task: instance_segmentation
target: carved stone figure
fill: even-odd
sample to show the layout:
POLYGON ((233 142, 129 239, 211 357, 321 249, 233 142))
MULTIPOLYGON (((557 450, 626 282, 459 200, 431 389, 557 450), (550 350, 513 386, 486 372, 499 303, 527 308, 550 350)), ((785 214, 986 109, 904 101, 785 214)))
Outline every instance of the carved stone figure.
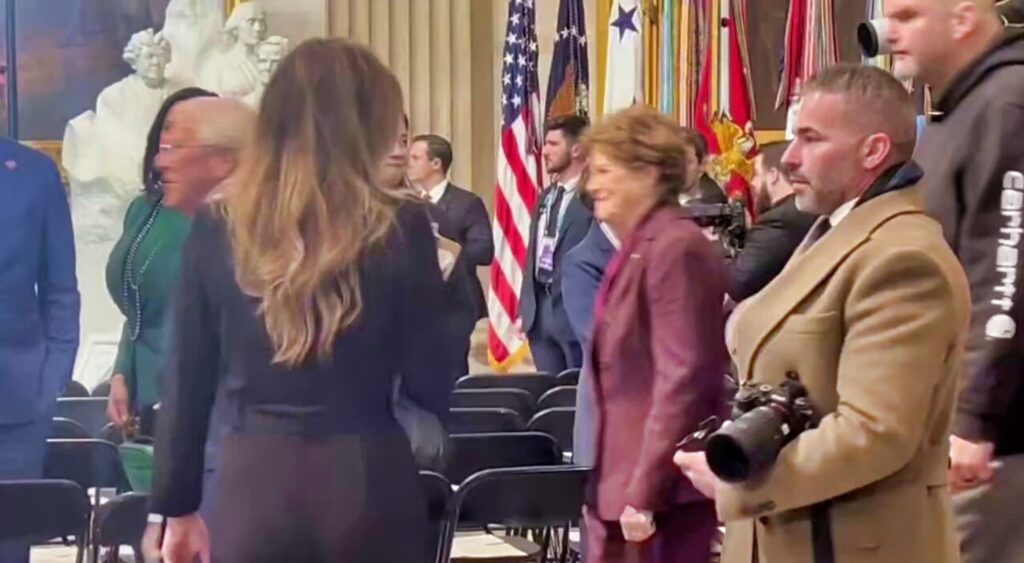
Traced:
POLYGON ((162 34, 147 29, 133 35, 125 49, 123 57, 133 70, 132 74, 104 89, 97 99, 95 111, 88 111, 70 121, 65 131, 63 161, 73 185, 105 179, 116 187, 126 186, 132 193, 141 187, 141 164, 148 130, 162 103, 169 93, 165 70, 171 58, 171 46, 162 34))
POLYGON ((247 2, 238 5, 233 11, 224 26, 224 35, 227 45, 227 49, 219 53, 212 53, 200 62, 199 85, 227 97, 242 98, 251 93, 261 85, 260 72, 258 66, 258 47, 265 38, 267 33, 266 12, 260 5, 254 2, 247 2))
POLYGON ((255 90, 242 99, 257 108, 264 91, 279 63, 287 55, 289 42, 286 38, 279 36, 272 36, 261 42, 257 49, 257 68, 259 72, 260 83, 255 90))
POLYGON ((163 33, 170 43, 174 53, 173 59, 167 70, 167 75, 170 81, 183 87, 197 84, 202 61, 217 53, 221 45, 222 28, 224 23, 223 0, 171 0, 167 8, 163 33))

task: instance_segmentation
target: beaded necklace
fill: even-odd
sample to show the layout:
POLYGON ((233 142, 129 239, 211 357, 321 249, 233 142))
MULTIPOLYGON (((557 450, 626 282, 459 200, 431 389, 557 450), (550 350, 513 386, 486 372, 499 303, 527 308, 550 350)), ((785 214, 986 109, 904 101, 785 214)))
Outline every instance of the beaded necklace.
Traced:
POLYGON ((142 302, 140 288, 146 270, 161 246, 162 241, 158 242, 156 246, 142 265, 133 281, 132 276, 138 250, 142 242, 152 228, 162 208, 162 197, 156 203, 143 226, 129 248, 125 261, 123 274, 122 293, 123 301, 130 326, 129 336, 131 341, 137 341, 141 331, 142 302), (135 312, 132 320, 131 312, 135 312))

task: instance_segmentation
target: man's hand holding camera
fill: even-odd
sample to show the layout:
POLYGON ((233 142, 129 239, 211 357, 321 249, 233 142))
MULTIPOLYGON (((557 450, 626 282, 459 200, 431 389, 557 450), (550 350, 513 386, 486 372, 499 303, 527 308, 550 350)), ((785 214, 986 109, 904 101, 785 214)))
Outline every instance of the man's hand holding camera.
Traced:
POLYGON ((673 461, 699 492, 711 499, 715 499, 717 495, 717 490, 723 483, 714 475, 709 466, 704 452, 687 452, 683 450, 678 450, 673 457, 673 461))

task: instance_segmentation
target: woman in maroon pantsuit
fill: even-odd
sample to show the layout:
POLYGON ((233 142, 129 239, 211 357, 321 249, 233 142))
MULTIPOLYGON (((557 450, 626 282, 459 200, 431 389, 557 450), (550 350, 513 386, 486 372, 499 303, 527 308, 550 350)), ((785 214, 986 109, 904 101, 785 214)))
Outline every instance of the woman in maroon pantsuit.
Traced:
POLYGON ((600 418, 599 439, 594 481, 586 510, 588 560, 594 562, 707 563, 717 524, 714 505, 672 466, 675 445, 711 414, 723 414, 726 355, 723 338, 724 267, 714 246, 677 204, 685 180, 688 145, 682 130, 667 117, 649 108, 634 107, 615 114, 589 131, 585 138, 592 152, 588 187, 595 203, 595 216, 612 228, 624 243, 608 268, 598 296, 592 354, 600 418))

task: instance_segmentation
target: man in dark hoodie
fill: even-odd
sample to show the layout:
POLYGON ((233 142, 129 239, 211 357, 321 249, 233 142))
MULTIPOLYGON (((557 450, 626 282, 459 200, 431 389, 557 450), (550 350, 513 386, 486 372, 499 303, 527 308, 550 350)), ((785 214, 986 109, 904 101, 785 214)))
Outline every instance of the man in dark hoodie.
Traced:
POLYGON ((951 479, 964 563, 1000 563, 1024 561, 1024 534, 1018 532, 1024 520, 1020 505, 1024 497, 1024 357, 1017 348, 1024 326, 1021 287, 1024 220, 1024 35, 1005 30, 995 0, 887 0, 885 7, 897 76, 919 79, 932 88, 937 113, 923 135, 915 157, 925 171, 923 194, 925 209, 943 224, 946 237, 968 274, 972 300, 971 333, 951 441, 951 479))

